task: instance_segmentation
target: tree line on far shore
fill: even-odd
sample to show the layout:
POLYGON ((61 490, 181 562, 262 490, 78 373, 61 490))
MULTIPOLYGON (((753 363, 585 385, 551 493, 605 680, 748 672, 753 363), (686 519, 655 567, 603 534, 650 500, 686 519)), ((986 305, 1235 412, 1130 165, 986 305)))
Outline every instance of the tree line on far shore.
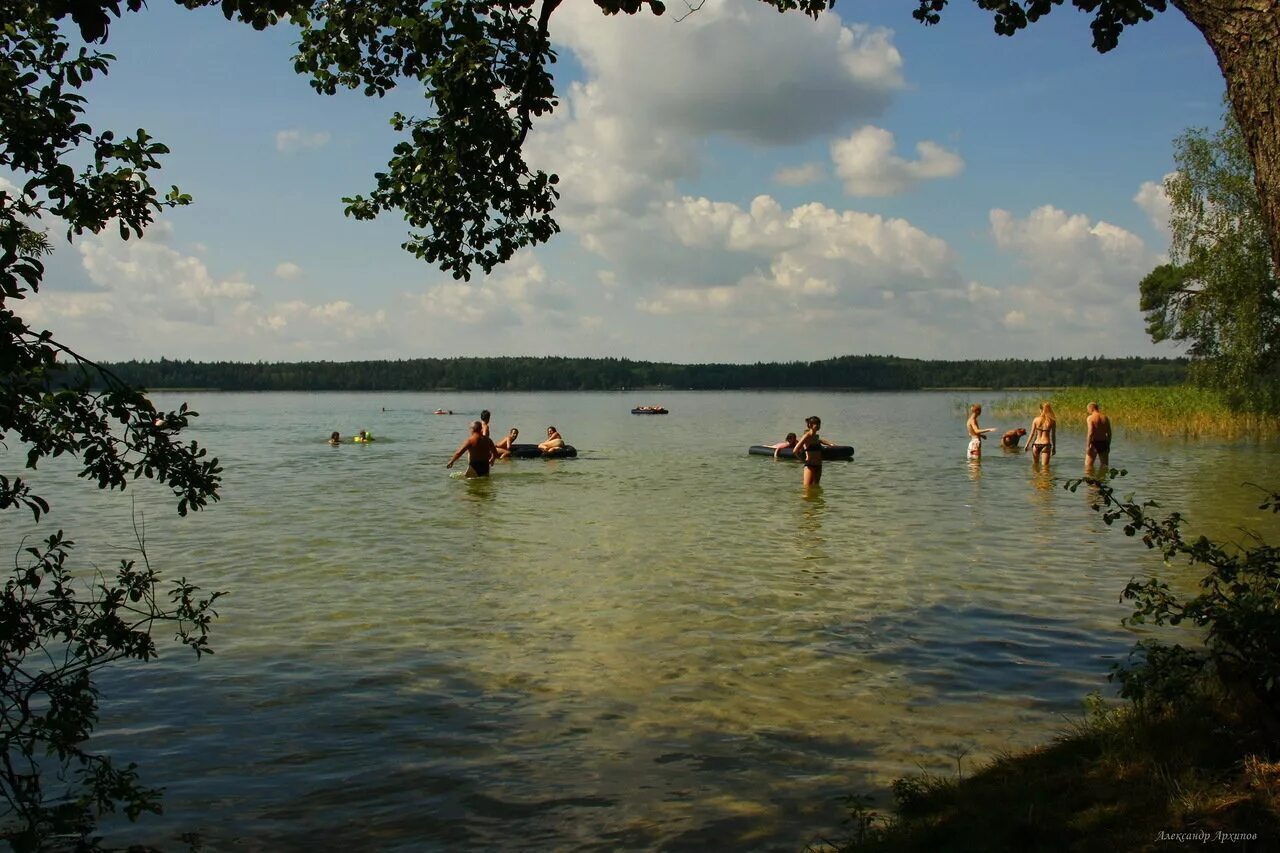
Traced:
POLYGON ((1106 387, 1179 385, 1187 381, 1187 359, 1117 358, 1080 358, 976 360, 925 360, 867 355, 803 362, 736 364, 677 364, 610 358, 525 357, 429 358, 387 361, 320 362, 198 362, 186 360, 131 361, 105 365, 125 383, 152 389, 213 389, 233 391, 416 391, 439 390, 480 391, 561 391, 671 389, 712 390, 781 389, 917 390, 935 388, 1007 389, 1076 386, 1106 387))

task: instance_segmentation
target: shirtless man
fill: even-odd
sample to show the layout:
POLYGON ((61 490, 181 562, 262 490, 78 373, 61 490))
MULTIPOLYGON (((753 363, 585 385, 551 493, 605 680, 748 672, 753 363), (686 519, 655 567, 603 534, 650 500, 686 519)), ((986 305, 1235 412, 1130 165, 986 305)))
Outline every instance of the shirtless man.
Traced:
POLYGON ((482 433, 483 426, 480 420, 471 423, 471 433, 455 452, 445 467, 450 469, 464 452, 468 453, 469 465, 465 474, 466 478, 485 477, 489 475, 490 467, 497 454, 495 446, 491 439, 482 433))
POLYGON ((1102 413, 1096 402, 1088 402, 1086 409, 1088 413, 1086 423, 1087 427, 1085 459, 1087 466, 1092 467, 1096 457, 1104 468, 1109 465, 1109 453, 1112 434, 1111 424, 1108 416, 1102 413))
POLYGON ((512 454, 511 447, 516 441, 519 435, 519 429, 512 427, 509 431, 508 435, 504 437, 495 444, 497 454, 499 459, 508 459, 512 454))
POLYGON ((966 427, 970 439, 968 447, 968 458, 981 458, 981 442, 986 439, 986 434, 994 432, 996 428, 981 428, 978 423, 978 418, 982 412, 981 404, 973 404, 970 409, 966 427))

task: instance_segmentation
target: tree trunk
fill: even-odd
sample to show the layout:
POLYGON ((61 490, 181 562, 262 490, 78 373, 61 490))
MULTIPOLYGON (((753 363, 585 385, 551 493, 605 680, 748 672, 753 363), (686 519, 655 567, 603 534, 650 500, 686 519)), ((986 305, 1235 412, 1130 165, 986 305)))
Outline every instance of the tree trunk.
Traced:
POLYGON ((1227 84, 1228 96, 1255 168, 1255 179, 1268 236, 1276 280, 1280 282, 1280 0, 1172 0, 1173 4, 1201 31, 1216 57, 1227 84))

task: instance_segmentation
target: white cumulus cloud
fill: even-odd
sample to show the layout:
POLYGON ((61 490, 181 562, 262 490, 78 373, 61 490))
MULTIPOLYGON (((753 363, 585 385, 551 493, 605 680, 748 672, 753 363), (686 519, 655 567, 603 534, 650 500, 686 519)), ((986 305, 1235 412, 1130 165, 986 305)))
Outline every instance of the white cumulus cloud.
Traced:
POLYGON ((819 183, 827 177, 825 166, 821 163, 811 162, 796 166, 780 168, 774 173, 774 181, 785 186, 805 186, 819 183))
POLYGON ((916 146, 917 160, 907 160, 894 153, 895 143, 894 134, 872 125, 857 129, 849 138, 834 142, 831 146, 831 154, 838 174, 847 193, 854 196, 887 196, 901 194, 925 180, 957 176, 963 170, 964 162, 959 156, 930 141, 919 142, 916 146))
POLYGON ((1008 290, 1010 306, 1004 320, 1007 327, 1033 326, 1045 349, 1062 353, 1090 352, 1101 355, 1138 351, 1147 343, 1138 306, 1138 283, 1161 259, 1135 234, 1112 224, 1044 205, 1022 218, 1000 209, 990 211, 991 232, 997 247, 1013 255, 1027 274, 1024 282, 1008 290))
POLYGON ((111 229, 81 239, 75 247, 85 272, 97 289, 92 291, 45 291, 28 301, 24 315, 31 323, 49 328, 71 347, 104 359, 172 357, 227 358, 248 351, 260 357, 302 358, 331 356, 351 342, 379 343, 388 324, 385 309, 363 310, 343 300, 312 304, 300 301, 276 302, 241 274, 217 275, 203 259, 176 249, 172 227, 164 221, 154 224, 143 239, 121 240, 111 229))
POLYGON ((322 148, 330 142, 330 133, 323 131, 307 131, 299 129, 284 129, 276 132, 275 137, 275 145, 278 152, 290 154, 302 151, 322 148))
POLYGON ((303 273, 302 269, 298 264, 291 262, 282 262, 276 266, 274 272, 277 277, 284 280, 295 280, 301 277, 303 273))
POLYGON ((1170 236, 1170 224, 1171 212, 1170 203, 1165 190, 1165 184, 1176 173, 1171 173, 1164 176, 1163 180, 1159 182, 1148 181, 1143 183, 1133 198, 1134 202, 1147 214, 1153 226, 1164 236, 1170 236))

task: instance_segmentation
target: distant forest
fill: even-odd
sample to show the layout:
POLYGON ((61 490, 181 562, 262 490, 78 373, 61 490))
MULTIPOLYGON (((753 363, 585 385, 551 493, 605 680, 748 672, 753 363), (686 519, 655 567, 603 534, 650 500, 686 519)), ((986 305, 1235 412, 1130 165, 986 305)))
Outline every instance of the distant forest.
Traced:
POLYGON ((213 389, 233 391, 495 391, 687 389, 699 390, 780 389, 907 390, 942 388, 1012 389, 1075 386, 1109 387, 1178 385, 1186 381, 1186 359, 1104 358, 1059 358, 1037 361, 1016 359, 943 361, 869 356, 846 356, 811 362, 735 364, 675 364, 606 358, 522 357, 408 359, 395 361, 242 363, 168 360, 127 362, 105 365, 125 382, 148 389, 213 389))

